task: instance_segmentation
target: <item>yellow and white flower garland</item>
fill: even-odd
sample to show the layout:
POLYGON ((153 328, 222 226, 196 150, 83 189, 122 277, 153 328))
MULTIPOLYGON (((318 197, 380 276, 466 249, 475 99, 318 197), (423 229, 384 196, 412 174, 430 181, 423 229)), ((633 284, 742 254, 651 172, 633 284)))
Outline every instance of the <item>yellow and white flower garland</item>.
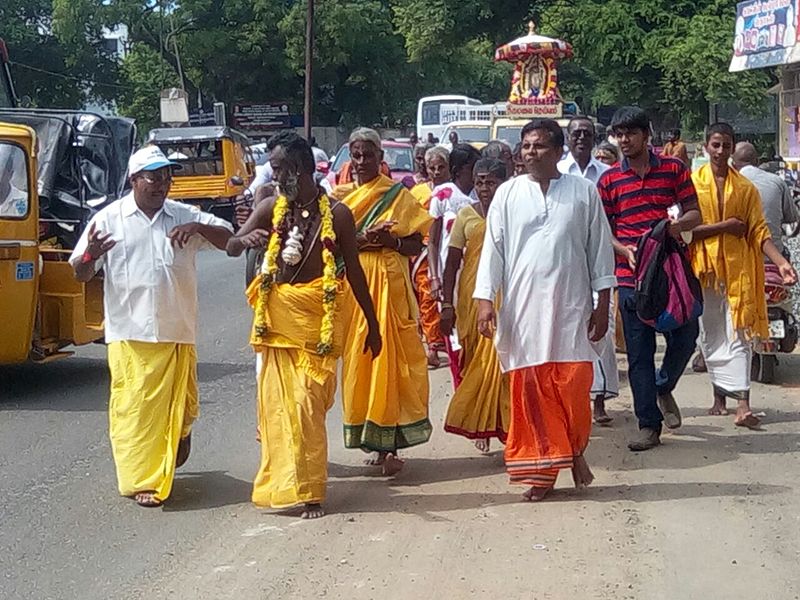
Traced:
MULTIPOLYGON (((316 352, 321 355, 328 355, 333 347, 335 302, 338 290, 338 284, 336 276, 335 246, 336 236, 333 226, 333 218, 329 198, 324 194, 319 196, 318 204, 321 220, 320 236, 322 245, 323 279, 323 313, 320 331, 320 338, 316 352)), ((265 256, 256 308, 256 316, 255 333, 257 337, 263 337, 268 333, 266 314, 267 300, 279 270, 277 260, 281 250, 282 238, 285 228, 285 219, 289 209, 289 203, 286 197, 282 195, 277 198, 273 210, 272 229, 265 256)))

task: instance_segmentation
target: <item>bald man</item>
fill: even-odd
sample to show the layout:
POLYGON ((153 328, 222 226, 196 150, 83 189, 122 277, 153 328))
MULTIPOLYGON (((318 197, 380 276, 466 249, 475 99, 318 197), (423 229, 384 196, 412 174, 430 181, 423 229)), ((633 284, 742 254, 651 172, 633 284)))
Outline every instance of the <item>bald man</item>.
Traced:
POLYGON ((766 221, 773 241, 780 251, 783 252, 782 227, 783 223, 795 223, 798 219, 798 213, 789 186, 781 177, 758 168, 758 156, 755 148, 750 142, 739 142, 732 157, 734 165, 739 172, 753 183, 760 195, 766 221))

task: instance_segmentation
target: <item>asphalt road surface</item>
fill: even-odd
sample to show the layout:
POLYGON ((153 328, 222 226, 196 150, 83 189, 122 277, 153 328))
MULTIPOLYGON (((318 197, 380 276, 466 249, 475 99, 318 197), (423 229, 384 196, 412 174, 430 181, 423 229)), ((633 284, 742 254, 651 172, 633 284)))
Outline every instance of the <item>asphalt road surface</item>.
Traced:
POLYGON ((340 405, 329 413, 330 477, 327 516, 317 521, 255 509, 248 500, 258 460, 254 418, 254 360, 247 343, 251 315, 243 299, 243 263, 215 254, 201 256, 199 351, 201 417, 194 430, 192 456, 176 478, 173 495, 162 509, 144 509, 117 495, 107 431, 107 372, 102 345, 80 348, 73 357, 50 364, 0 369, 0 599, 134 599, 401 598, 670 599, 795 599, 800 597, 800 432, 800 357, 791 357, 779 367, 779 385, 754 387, 753 410, 766 412, 763 432, 735 429, 731 419, 704 415, 711 400, 707 377, 688 373, 677 392, 686 423, 677 433, 665 435, 662 448, 636 455, 625 449, 626 436, 634 431, 629 392, 610 404, 614 426, 595 429, 587 457, 598 479, 588 491, 576 492, 564 474, 551 500, 535 506, 518 501, 523 488, 508 486, 500 451, 481 457, 466 440, 442 432, 441 425, 450 390, 446 368, 431 373, 431 414, 436 430, 430 443, 407 452, 407 469, 391 480, 362 465, 363 454, 342 449, 340 405))

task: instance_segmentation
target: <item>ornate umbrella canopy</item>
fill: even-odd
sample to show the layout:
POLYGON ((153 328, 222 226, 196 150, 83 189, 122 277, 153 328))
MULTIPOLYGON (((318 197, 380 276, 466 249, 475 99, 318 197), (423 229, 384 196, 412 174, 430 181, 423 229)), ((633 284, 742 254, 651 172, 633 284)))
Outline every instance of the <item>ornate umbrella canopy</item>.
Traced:
POLYGON ((516 62, 537 55, 543 58, 563 59, 572 57, 573 53, 572 46, 564 41, 535 34, 535 24, 532 20, 529 24, 529 34, 519 38, 497 48, 495 54, 495 61, 501 61, 516 62))

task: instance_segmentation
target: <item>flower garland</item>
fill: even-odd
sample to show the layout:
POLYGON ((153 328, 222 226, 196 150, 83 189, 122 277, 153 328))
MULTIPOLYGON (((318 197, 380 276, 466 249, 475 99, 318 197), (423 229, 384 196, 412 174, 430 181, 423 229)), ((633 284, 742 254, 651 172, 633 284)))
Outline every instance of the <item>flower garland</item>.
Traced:
MULTIPOLYGON (((326 194, 321 194, 318 201, 321 222, 320 235, 322 246, 323 278, 323 312, 320 331, 320 340, 317 346, 317 354, 328 355, 333 348, 335 302, 338 290, 335 255, 336 235, 333 226, 333 217, 329 199, 326 194)), ((268 331, 266 315, 267 299, 279 273, 278 258, 286 228, 285 220, 289 209, 289 201, 281 194, 276 201, 273 211, 272 230, 263 264, 256 311, 255 333, 259 337, 265 336, 268 331)))

